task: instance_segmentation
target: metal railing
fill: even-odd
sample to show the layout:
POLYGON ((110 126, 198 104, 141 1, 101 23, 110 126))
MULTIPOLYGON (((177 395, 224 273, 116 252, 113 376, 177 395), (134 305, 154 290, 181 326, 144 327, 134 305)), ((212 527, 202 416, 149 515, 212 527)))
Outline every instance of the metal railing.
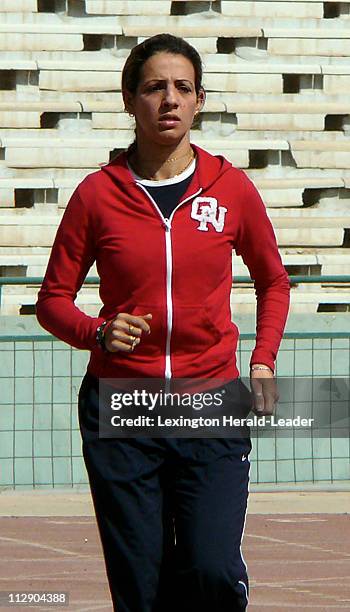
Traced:
MULTIPOLYGON (((350 275, 290 275, 289 278, 291 285, 303 283, 350 283, 350 275)), ((0 277, 0 287, 4 285, 41 285, 43 280, 43 276, 37 277, 20 277, 0 277)), ((249 276, 234 276, 234 282, 246 284, 250 284, 254 282, 249 276)), ((101 282, 98 276, 85 278, 84 284, 93 285, 97 285, 101 282)))
MULTIPOLYGON (((0 374, 1 393, 0 398, 0 488, 16 488, 87 487, 87 478, 81 454, 81 445, 76 406, 79 385, 86 368, 88 353, 74 349, 48 334, 41 335, 0 335, 0 348, 2 355, 0 374)), ((285 438, 274 433, 253 435, 253 450, 251 456, 251 482, 255 484, 304 487, 306 483, 345 485, 350 482, 350 436, 333 436, 331 431, 326 436, 309 435, 303 438, 294 433, 285 438)), ((315 381, 320 375, 327 381, 340 376, 348 384, 350 377, 350 331, 326 332, 285 332, 278 356, 276 371, 278 378, 289 377, 294 395, 302 383, 301 363, 305 363, 306 378, 315 381)), ((242 377, 248 376, 249 359, 255 337, 255 333, 241 333, 237 356, 242 377)), ((319 405, 311 400, 310 411, 317 412, 319 405)))

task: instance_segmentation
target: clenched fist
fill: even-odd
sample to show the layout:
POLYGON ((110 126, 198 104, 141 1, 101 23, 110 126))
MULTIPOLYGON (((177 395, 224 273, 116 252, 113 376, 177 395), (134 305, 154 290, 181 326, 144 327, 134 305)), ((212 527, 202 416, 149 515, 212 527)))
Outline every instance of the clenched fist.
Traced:
POLYGON ((111 322, 109 322, 104 331, 105 349, 110 352, 115 352, 122 351, 131 353, 141 341, 143 334, 151 334, 151 329, 148 322, 152 319, 152 313, 136 316, 126 313, 119 313, 111 322))

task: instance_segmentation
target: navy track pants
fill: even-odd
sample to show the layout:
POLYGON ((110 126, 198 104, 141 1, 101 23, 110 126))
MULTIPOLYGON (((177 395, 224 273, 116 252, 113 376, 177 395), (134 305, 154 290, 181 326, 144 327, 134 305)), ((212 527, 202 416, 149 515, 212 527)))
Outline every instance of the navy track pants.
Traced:
POLYGON ((240 612, 246 610, 249 592, 247 571, 241 552, 241 541, 244 528, 248 493, 250 438, 98 438, 98 381, 86 373, 79 394, 79 418, 83 444, 83 452, 105 559, 107 574, 115 612, 240 612))

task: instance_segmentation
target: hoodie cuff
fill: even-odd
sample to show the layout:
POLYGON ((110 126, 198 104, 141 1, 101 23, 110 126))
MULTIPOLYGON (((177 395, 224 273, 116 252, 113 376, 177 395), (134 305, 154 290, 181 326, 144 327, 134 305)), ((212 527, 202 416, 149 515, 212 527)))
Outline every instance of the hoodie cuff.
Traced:
POLYGON ((103 323, 107 320, 103 317, 93 318, 93 323, 91 332, 91 336, 92 336, 89 343, 89 350, 91 350, 95 349, 100 346, 98 340, 98 330, 103 323))
POLYGON ((250 362, 250 367, 254 364, 263 364, 267 366, 271 369, 274 374, 275 370, 275 363, 271 356, 260 350, 259 351, 257 350, 258 351, 253 351, 250 362))

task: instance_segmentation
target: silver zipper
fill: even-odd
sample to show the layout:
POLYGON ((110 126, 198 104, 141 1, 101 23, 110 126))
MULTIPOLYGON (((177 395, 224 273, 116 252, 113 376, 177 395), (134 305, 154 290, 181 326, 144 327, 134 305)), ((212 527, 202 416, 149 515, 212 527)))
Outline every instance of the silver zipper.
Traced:
MULTIPOLYGON (((200 194, 202 190, 202 187, 195 193, 180 202, 172 212, 169 218, 165 218, 155 201, 144 186, 140 183, 136 183, 145 193, 157 211, 164 223, 165 229, 166 255, 166 292, 167 314, 167 330, 166 343, 165 366, 165 380, 169 382, 172 377, 171 358, 170 347, 173 323, 173 312, 172 289, 172 252, 171 229, 171 222, 175 213, 180 206, 200 194)), ((166 386, 165 391, 169 390, 166 386)))

